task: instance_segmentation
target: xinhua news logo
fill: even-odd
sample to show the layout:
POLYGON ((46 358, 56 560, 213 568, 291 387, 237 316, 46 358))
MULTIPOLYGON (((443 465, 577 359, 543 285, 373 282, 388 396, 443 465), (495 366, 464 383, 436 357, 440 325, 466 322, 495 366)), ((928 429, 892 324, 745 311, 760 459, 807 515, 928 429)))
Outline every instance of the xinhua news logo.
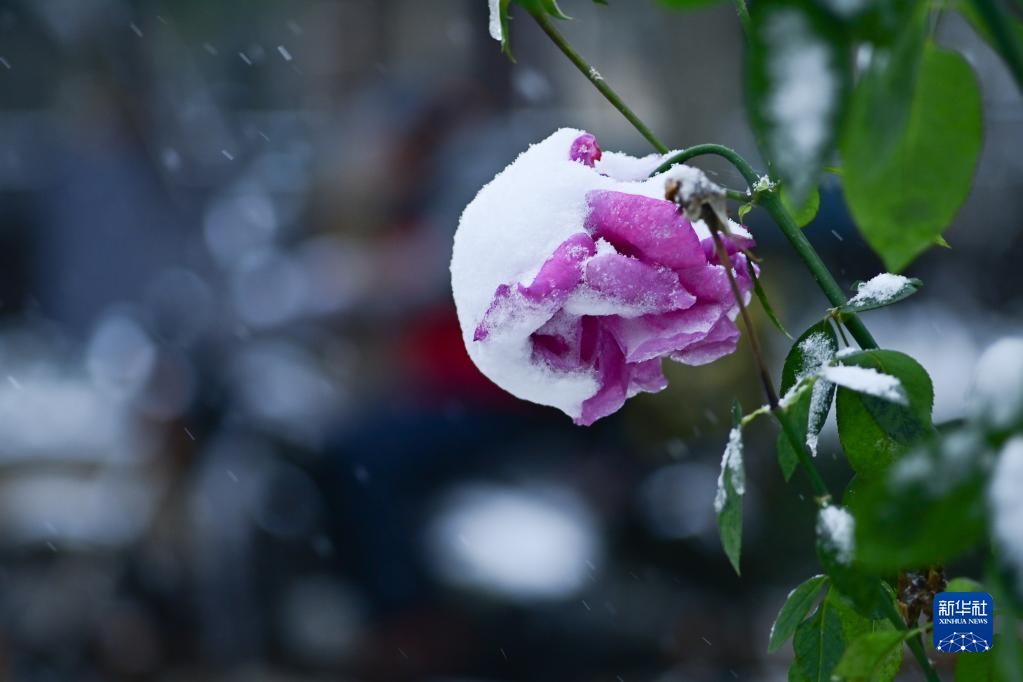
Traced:
POLYGON ((933 640, 936 650, 948 653, 982 653, 992 649, 994 634, 994 603, 990 594, 983 592, 942 592, 935 597, 933 607, 933 640))

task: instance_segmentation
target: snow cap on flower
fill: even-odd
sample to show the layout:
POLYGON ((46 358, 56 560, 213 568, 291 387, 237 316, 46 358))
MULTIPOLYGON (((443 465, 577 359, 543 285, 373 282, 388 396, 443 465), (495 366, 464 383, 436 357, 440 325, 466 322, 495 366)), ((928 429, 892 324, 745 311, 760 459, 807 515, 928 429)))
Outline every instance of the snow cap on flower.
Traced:
MULTIPOLYGON (((480 191, 464 211, 455 238, 451 267, 453 293, 468 355, 487 377, 519 398, 561 409, 579 424, 589 424, 618 410, 628 398, 640 392, 658 392, 667 386, 660 364, 664 357, 689 365, 705 364, 734 351, 740 334, 733 321, 738 313, 724 267, 719 264, 709 230, 701 221, 691 222, 664 195, 667 178, 686 185, 710 182, 696 169, 682 165, 648 178, 665 158, 658 155, 637 158, 602 150, 592 134, 564 128, 527 150, 480 191)), ((730 222, 731 238, 725 238, 740 289, 747 299, 752 286, 742 249, 753 244, 748 232, 730 222)))

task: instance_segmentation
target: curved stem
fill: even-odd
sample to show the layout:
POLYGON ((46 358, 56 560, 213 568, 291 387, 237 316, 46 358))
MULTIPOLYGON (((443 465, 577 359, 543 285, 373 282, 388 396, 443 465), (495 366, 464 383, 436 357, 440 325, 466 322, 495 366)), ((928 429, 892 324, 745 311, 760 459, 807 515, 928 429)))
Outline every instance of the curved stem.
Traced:
POLYGON ((714 155, 724 158, 735 167, 750 186, 754 185, 760 177, 748 162, 736 151, 723 145, 711 143, 705 143, 691 146, 668 157, 653 171, 651 175, 662 173, 677 165, 699 156, 714 155))
MULTIPOLYGON (((833 306, 838 307, 847 302, 847 296, 804 234, 784 206, 776 192, 762 194, 760 205, 769 213, 813 276, 819 287, 833 306)), ((715 155, 724 158, 731 163, 751 186, 757 182, 759 176, 746 160, 732 149, 718 144, 701 144, 686 149, 666 159, 653 173, 665 172, 674 165, 702 155, 715 155)), ((879 347, 870 332, 855 313, 845 313, 842 321, 862 348, 869 349, 879 347)))
POLYGON ((596 69, 591 66, 582 56, 578 54, 560 33, 554 27, 547 16, 540 11, 530 13, 535 20, 552 41, 578 69, 657 151, 663 154, 670 151, 624 102, 620 97, 606 82, 596 69))

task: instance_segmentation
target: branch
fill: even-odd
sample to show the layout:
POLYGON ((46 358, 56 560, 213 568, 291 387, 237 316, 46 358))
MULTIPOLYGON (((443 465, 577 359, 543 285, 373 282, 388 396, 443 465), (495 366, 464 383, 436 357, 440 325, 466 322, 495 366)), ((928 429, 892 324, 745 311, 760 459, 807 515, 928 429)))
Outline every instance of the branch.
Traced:
POLYGON ((531 12, 534 19, 553 42, 577 68, 658 152, 666 154, 669 150, 624 102, 620 97, 606 82, 596 69, 589 64, 582 56, 578 54, 561 34, 554 27, 547 16, 539 11, 531 12))

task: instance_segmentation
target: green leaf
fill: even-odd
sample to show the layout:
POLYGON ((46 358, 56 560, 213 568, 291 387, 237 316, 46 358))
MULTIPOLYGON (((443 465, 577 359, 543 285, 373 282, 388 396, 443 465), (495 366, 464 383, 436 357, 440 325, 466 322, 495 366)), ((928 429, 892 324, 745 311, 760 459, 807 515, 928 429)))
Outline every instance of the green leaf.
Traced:
POLYGON ((966 577, 957 577, 948 581, 944 590, 948 592, 984 592, 985 590, 983 586, 979 581, 966 577))
POLYGON ((817 600, 819 594, 827 582, 827 575, 817 575, 805 581, 790 592, 788 597, 778 614, 771 629, 768 647, 768 652, 773 652, 782 647, 795 632, 797 627, 804 619, 817 600))
POLYGON ((917 3, 916 11, 909 11, 897 38, 890 45, 879 45, 871 41, 870 60, 853 93, 849 117, 846 122, 845 135, 870 136, 867 140, 871 148, 854 148, 852 156, 857 163, 851 172, 879 171, 896 149, 910 119, 916 85, 925 46, 928 26, 925 3, 917 3))
POLYGON ((790 204, 802 207, 816 184, 824 164, 830 157, 851 87, 850 46, 843 22, 808 0, 777 0, 773 2, 756 2, 751 8, 752 29, 746 63, 746 90, 751 124, 763 152, 771 167, 771 176, 777 175, 790 194, 790 204))
POLYGON ((520 0, 518 1, 538 2, 541 8, 548 14, 556 18, 566 20, 571 18, 562 11, 555 0, 520 0))
MULTIPOLYGON (((562 11, 556 0, 515 0, 513 2, 532 14, 540 14, 549 15, 558 19, 567 20, 572 19, 562 11)), ((515 61, 510 46, 510 27, 509 14, 510 6, 513 0, 499 0, 499 17, 501 29, 501 50, 511 61, 515 61)), ((608 0, 592 0, 596 3, 606 5, 608 0)))
POLYGON ((805 227, 814 220, 819 210, 820 204, 820 198, 819 191, 815 188, 810 192, 806 200, 800 203, 795 202, 783 185, 779 191, 779 197, 785 209, 791 214, 797 225, 801 228, 805 227))
POLYGON ((531 13, 539 13, 549 15, 559 19, 569 19, 571 18, 564 14, 558 5, 556 0, 513 0, 518 4, 531 13))
POLYGON ((855 471, 864 478, 873 478, 882 474, 911 447, 933 432, 931 413, 933 402, 933 388, 927 372, 908 355, 891 350, 868 350, 843 357, 840 361, 842 365, 868 368, 899 379, 908 399, 908 405, 902 405, 841 387, 837 391, 836 407, 839 437, 848 460, 855 471))
MULTIPOLYGON (((796 340, 786 358, 782 372, 781 391, 784 397, 799 381, 816 373, 823 363, 827 363, 838 349, 838 339, 832 326, 827 319, 810 327, 796 340)), ((784 407, 798 434, 806 442, 808 434, 815 448, 816 436, 824 425, 835 393, 834 386, 823 382, 816 382, 810 390, 806 391, 792 403, 784 407)), ((777 438, 778 459, 784 476, 787 481, 798 465, 799 458, 783 432, 777 438)))
POLYGON ((917 278, 908 278, 889 273, 885 273, 867 283, 857 283, 857 293, 844 305, 840 309, 844 312, 862 312, 888 306, 901 301, 916 293, 923 286, 923 282, 917 278), (888 278, 891 283, 890 289, 879 290, 869 285, 880 277, 888 278))
POLYGON ((793 668, 798 670, 799 679, 814 682, 830 681, 832 672, 841 658, 845 645, 843 624, 830 593, 821 603, 811 618, 801 623, 796 629, 793 640, 794 657, 793 668))
POLYGON ((510 44, 510 32, 509 9, 511 0, 499 0, 498 10, 501 33, 500 39, 501 50, 507 57, 510 61, 515 61, 510 44))
POLYGON ((766 293, 763 289, 754 267, 751 261, 747 260, 747 267, 748 273, 753 283, 754 291, 761 306, 771 322, 782 334, 792 340, 792 337, 782 324, 774 310, 768 298, 766 293))
POLYGON ((915 630, 905 631, 891 629, 865 633, 851 642, 834 671, 834 675, 844 680, 870 682, 889 682, 894 679, 902 659, 901 646, 910 637, 919 633, 915 630))
POLYGON ((964 57, 927 43, 924 49, 908 112, 897 141, 889 145, 887 128, 876 121, 876 90, 887 91, 867 77, 857 86, 843 140, 844 186, 847 202, 862 234, 890 270, 899 271, 933 243, 948 225, 968 195, 982 142, 981 98, 976 78, 964 57))
POLYGON ((861 616, 841 594, 832 587, 811 618, 802 622, 796 629, 793 642, 795 657, 788 679, 802 682, 829 682, 848 644, 866 633, 892 630, 892 625, 886 621, 872 620, 861 616))
POLYGON ((733 424, 723 456, 715 501, 715 507, 720 538, 726 555, 737 574, 740 574, 740 560, 742 536, 742 498, 745 492, 745 473, 743 459, 743 447, 741 427, 742 412, 738 402, 734 402, 732 409, 733 424))
POLYGON ((930 442, 908 453, 884 475, 857 483, 856 494, 848 499, 856 521, 855 531, 857 560, 872 571, 889 572, 929 565, 940 565, 977 545, 986 538, 986 505, 984 492, 993 457, 982 434, 964 430, 930 442))

